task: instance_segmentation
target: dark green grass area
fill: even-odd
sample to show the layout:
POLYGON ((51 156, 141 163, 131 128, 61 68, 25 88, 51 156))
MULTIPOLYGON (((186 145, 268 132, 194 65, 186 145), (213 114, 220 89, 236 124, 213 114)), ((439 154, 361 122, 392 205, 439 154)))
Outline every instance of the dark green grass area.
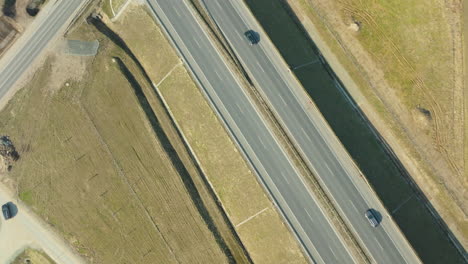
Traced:
MULTIPOLYGON (((386 207, 389 212, 393 214, 395 220, 424 263, 463 263, 463 259, 445 233, 447 229, 437 222, 436 218, 432 216, 421 201, 414 199, 407 201, 409 197, 415 196, 417 191, 410 186, 406 173, 402 168, 398 160, 394 159, 368 125, 367 122, 346 98, 335 83, 335 77, 328 66, 318 62, 294 71, 297 77, 316 104, 338 137, 366 177, 386 207)), ((318 50, 303 30, 301 25, 297 24, 294 16, 282 0, 244 0, 251 10, 290 67, 293 68, 318 58, 318 50)))
POLYGON ((379 141, 372 133, 364 121, 347 101, 340 91, 335 87, 335 82, 325 69, 321 63, 316 64, 296 70, 296 75, 312 98, 336 134, 347 150, 359 166, 382 200, 390 212, 399 206, 401 202, 405 200, 414 192, 401 175, 398 169, 381 146, 379 141))
POLYGON ((438 224, 432 220, 433 217, 428 210, 420 206, 421 202, 415 197, 413 197, 398 210, 393 216, 400 225, 401 229, 406 235, 411 237, 415 240, 412 244, 417 252, 424 252, 422 260, 426 263, 432 263, 436 264, 441 263, 465 263, 448 239, 446 234, 442 232, 438 224), (436 244, 438 249, 433 248, 436 244))

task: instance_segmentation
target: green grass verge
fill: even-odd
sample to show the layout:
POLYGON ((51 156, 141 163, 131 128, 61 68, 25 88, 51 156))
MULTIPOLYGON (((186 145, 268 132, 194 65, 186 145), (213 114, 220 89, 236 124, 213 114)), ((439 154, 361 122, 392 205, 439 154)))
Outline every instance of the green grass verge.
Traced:
POLYGON ((29 205, 32 205, 33 201, 32 192, 30 191, 24 191, 19 194, 19 198, 25 203, 29 205))

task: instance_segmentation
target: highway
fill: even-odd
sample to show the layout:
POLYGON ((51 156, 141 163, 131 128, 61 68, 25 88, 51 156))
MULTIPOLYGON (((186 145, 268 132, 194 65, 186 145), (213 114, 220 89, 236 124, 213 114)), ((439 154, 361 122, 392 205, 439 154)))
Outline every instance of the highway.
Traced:
POLYGON ((264 184, 273 197, 278 206, 290 224, 307 252, 316 263, 353 263, 354 261, 333 228, 324 215, 307 186, 272 133, 260 114, 226 64, 192 14, 184 0, 146 0, 150 7, 166 29, 186 62, 210 99, 218 113, 249 160, 264 184))
POLYGON ((284 63, 267 37, 241 0, 204 0, 206 7, 226 37, 266 100, 267 100, 298 149, 302 152, 309 166, 325 187, 338 209, 358 238, 365 246, 377 263, 418 263, 419 259, 401 234, 398 229, 365 181, 360 176, 360 172, 325 121, 320 113, 299 84, 288 71, 288 66, 284 63), (364 212, 369 208, 374 208, 384 216, 381 226, 377 228, 372 228, 364 217, 364 212), (258 46, 249 47, 243 33, 249 29, 253 29, 260 32, 262 39, 258 46))
MULTIPOLYGON (((4 55, 0 60, 0 98, 3 99, 14 85, 21 77, 35 60, 47 46, 49 43, 62 34, 73 19, 88 0, 50 0, 41 10, 34 20, 4 55)), ((10 92, 7 97, 11 96, 10 92)))

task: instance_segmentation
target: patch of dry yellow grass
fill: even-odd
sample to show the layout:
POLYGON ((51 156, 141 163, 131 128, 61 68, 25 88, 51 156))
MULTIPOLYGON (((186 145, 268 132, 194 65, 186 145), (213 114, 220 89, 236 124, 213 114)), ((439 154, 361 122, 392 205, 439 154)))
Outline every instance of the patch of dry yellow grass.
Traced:
POLYGON ((27 263, 36 264, 56 264, 56 262, 54 261, 42 251, 29 248, 27 249, 26 249, 10 263, 13 264, 23 264, 27 263))

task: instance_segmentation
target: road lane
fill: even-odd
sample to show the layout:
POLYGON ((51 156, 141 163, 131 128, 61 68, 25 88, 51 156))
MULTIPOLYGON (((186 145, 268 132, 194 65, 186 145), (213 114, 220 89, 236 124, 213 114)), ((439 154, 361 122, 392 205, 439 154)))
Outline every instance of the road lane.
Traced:
POLYGON ((320 208, 302 178, 292 164, 251 101, 201 27, 183 0, 146 0, 154 14, 167 31, 189 67, 193 71, 195 79, 200 82, 201 86, 227 127, 266 187, 310 256, 316 263, 353 263, 351 256, 320 208))
POLYGON ((258 46, 249 46, 246 38, 240 38, 233 32, 238 31, 244 32, 252 28, 260 32, 260 27, 253 18, 249 21, 250 13, 242 8, 242 4, 234 4, 241 1, 216 0, 204 0, 206 6, 255 82, 282 122, 284 127, 304 156, 309 165, 326 189, 353 231, 378 263, 419 263, 417 256, 399 231, 369 187, 360 177, 360 173, 345 150, 338 142, 319 112, 315 107, 309 107, 310 103, 303 99, 308 97, 297 82, 288 73, 287 66, 283 63, 267 38, 263 37, 258 46), (369 208, 375 208, 383 214, 384 218, 380 227, 372 228, 364 217, 364 212, 369 208))

